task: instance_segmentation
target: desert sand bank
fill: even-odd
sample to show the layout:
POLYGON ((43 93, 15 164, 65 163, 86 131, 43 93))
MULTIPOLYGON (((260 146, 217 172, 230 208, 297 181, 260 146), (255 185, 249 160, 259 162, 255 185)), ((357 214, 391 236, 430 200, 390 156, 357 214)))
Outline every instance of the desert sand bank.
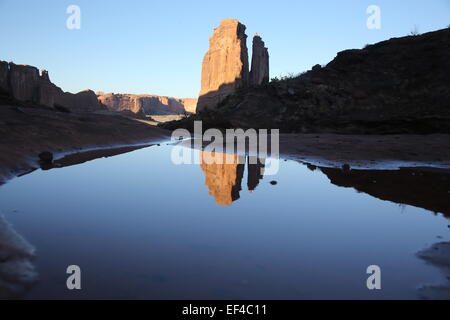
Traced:
MULTIPOLYGON (((72 154, 79 154, 81 150, 86 151, 98 149, 116 149, 120 147, 130 147, 143 146, 169 140, 171 132, 151 125, 117 115, 64 113, 41 109, 1 106, 0 112, 0 181, 5 181, 10 178, 38 167, 38 155, 44 151, 51 151, 57 159, 72 154)), ((395 169, 401 167, 431 167, 450 168, 450 135, 443 134, 423 135, 349 135, 327 134, 281 134, 280 139, 280 158, 304 162, 323 167, 334 167, 341 168, 345 163, 354 169, 395 169)), ((95 158, 99 156, 95 153, 87 156, 95 158)), ((81 159, 87 155, 83 152, 81 159)), ((101 151, 101 157, 106 152, 101 151)), ((119 151, 126 153, 126 149, 119 151)))
POLYGON ((46 151, 52 152, 55 156, 67 153, 75 153, 83 149, 104 148, 109 148, 113 146, 128 146, 136 144, 147 144, 167 139, 169 132, 119 115, 64 113, 37 108, 23 108, 0 106, 0 183, 18 174, 29 171, 30 169, 38 167, 39 153, 46 151))
POLYGON ((422 135, 348 135, 326 134, 281 134, 280 139, 280 152, 283 158, 306 162, 325 167, 341 167, 345 164, 349 164, 352 168, 363 169, 396 169, 400 167, 416 167, 420 166, 450 168, 450 135, 444 134, 422 135))

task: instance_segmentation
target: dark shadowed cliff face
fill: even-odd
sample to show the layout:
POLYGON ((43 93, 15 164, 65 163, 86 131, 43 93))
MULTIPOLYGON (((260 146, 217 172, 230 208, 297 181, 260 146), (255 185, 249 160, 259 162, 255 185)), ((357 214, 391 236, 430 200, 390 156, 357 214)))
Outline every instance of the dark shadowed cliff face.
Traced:
POLYGON ((165 124, 169 127, 190 127, 193 120, 203 119, 204 127, 280 128, 284 132, 383 133, 413 133, 450 132, 450 28, 425 34, 393 39, 367 46, 361 50, 348 50, 338 53, 337 57, 325 67, 317 65, 311 70, 297 77, 280 80, 275 79, 270 84, 252 88, 245 88, 226 98, 215 111, 207 111, 189 119, 176 123, 165 124))
POLYGON ((253 39, 252 52, 252 57, 251 70, 249 80, 251 86, 258 86, 269 82, 269 55, 268 50, 265 46, 265 44, 262 40, 260 36, 256 34, 253 39))
POLYGON ((79 112, 88 112, 105 110, 107 108, 98 101, 95 93, 91 90, 87 90, 74 94, 62 91, 61 89, 51 82, 47 71, 43 70, 40 73, 38 69, 32 66, 22 65, 0 61, 0 98, 9 102, 19 101, 18 102, 51 108, 63 109, 68 111, 79 112))

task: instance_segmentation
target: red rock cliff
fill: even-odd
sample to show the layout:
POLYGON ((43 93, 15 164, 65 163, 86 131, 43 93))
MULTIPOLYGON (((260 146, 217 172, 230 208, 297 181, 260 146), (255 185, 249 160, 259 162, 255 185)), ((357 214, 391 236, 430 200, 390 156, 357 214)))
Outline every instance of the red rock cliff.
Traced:
POLYGON ((194 113, 197 103, 197 99, 189 98, 176 98, 163 96, 151 95, 119 94, 98 92, 97 95, 99 100, 111 110, 120 112, 123 111, 130 111, 134 113, 141 113, 149 115, 174 115, 188 113, 194 113))
POLYGON ((209 49, 204 57, 202 65, 202 76, 200 97, 197 106, 197 111, 201 111, 208 108, 213 109, 228 95, 233 93, 238 89, 248 86, 249 69, 248 60, 248 54, 246 42, 247 36, 245 33, 246 27, 238 21, 234 19, 226 19, 221 21, 220 26, 214 30, 214 34, 210 39, 210 44, 209 49))
POLYGON ((60 88, 51 82, 47 71, 43 70, 41 74, 38 69, 32 66, 24 65, 18 65, 11 63, 0 61, 0 93, 22 102, 31 103, 51 108, 62 107, 73 112, 88 112, 104 110, 107 108, 98 101, 95 93, 91 90, 87 90, 74 94, 62 91, 60 88))

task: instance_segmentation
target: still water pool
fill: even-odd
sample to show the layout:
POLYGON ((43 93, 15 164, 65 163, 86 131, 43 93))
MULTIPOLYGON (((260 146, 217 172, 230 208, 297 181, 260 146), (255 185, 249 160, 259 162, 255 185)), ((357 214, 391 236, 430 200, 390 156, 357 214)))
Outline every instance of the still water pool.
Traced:
POLYGON ((257 299, 417 299, 417 288, 424 284, 441 282, 444 277, 439 270, 416 257, 416 252, 437 242, 449 240, 448 219, 435 212, 449 210, 448 202, 430 199, 422 201, 412 194, 413 183, 424 184, 422 180, 409 182, 404 176, 415 177, 416 173, 395 171, 389 172, 345 172, 340 169, 319 168, 293 161, 282 161, 277 176, 265 176, 261 170, 264 164, 194 165, 174 165, 170 159, 172 146, 154 146, 107 158, 102 158, 76 165, 45 171, 39 170, 15 179, 0 187, 0 208, 6 223, 35 250, 35 258, 29 261, 39 280, 21 291, 20 297, 32 299, 257 299), (382 290, 368 290, 366 268, 371 265, 381 266, 382 290), (80 265, 82 289, 70 291, 66 286, 68 265, 80 265))

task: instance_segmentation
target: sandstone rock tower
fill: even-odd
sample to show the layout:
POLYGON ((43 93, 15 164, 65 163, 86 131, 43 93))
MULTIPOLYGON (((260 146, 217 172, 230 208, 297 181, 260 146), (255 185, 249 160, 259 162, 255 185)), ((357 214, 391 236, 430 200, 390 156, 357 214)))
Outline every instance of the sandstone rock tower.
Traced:
POLYGON ((234 19, 226 19, 221 21, 220 26, 214 30, 214 34, 210 39, 210 47, 204 58, 202 66, 202 77, 200 97, 197 106, 197 112, 209 108, 214 108, 228 95, 240 88, 247 87, 248 83, 249 72, 248 53, 246 43, 247 36, 245 33, 246 27, 238 21, 234 19))
POLYGON ((269 57, 268 50, 265 46, 265 44, 257 33, 253 39, 252 55, 252 59, 250 77, 250 86, 258 86, 269 82, 269 57))
POLYGON ((200 112, 206 109, 214 109, 229 95, 234 93, 239 89, 260 85, 269 81, 269 55, 264 43, 259 35, 256 35, 253 41, 252 73, 249 72, 248 51, 246 43, 247 37, 245 33, 246 27, 238 21, 234 19, 223 19, 218 27, 214 29, 214 34, 211 36, 209 49, 203 60, 202 67, 202 76, 200 97, 199 97, 196 111, 200 112))

